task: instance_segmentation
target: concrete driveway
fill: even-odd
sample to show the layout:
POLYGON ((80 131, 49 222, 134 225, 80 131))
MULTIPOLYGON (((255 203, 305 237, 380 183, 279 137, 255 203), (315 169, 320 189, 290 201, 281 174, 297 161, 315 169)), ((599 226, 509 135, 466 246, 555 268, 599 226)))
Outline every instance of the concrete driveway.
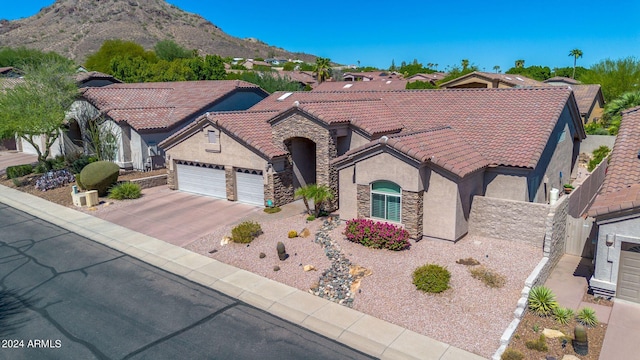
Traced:
POLYGON ((33 163, 37 162, 37 156, 20 152, 12 151, 0 151, 0 175, 5 174, 7 167, 17 165, 33 163))
POLYGON ((237 223, 243 218, 262 211, 262 208, 235 202, 168 189, 165 185, 143 190, 143 198, 134 201, 118 203, 113 209, 106 208, 91 214, 108 221, 145 234, 181 247, 185 246, 201 237, 210 233, 218 227, 237 223))

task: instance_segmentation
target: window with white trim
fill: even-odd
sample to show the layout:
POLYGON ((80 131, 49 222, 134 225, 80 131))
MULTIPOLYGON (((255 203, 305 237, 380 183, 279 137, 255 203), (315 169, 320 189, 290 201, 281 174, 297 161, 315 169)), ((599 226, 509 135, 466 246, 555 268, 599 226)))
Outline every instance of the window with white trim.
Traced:
POLYGON ((371 217, 396 222, 400 222, 401 216, 401 187, 394 183, 389 181, 377 181, 371 184, 371 217))

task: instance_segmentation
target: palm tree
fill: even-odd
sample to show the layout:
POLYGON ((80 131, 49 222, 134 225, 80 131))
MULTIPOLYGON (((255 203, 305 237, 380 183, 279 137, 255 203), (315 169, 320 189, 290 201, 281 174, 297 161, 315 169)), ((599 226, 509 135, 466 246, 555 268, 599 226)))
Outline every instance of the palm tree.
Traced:
POLYGON ((329 72, 330 64, 330 60, 331 59, 327 58, 318 57, 317 59, 316 57, 316 64, 314 68, 314 73, 319 84, 325 81, 330 76, 329 72))
POLYGON ((640 105, 640 90, 623 93, 620 97, 619 97, 607 103, 603 113, 603 119, 608 126, 608 130, 611 135, 617 135, 621 120, 623 111, 640 105))
POLYGON ((467 69, 469 65, 469 61, 468 59, 464 59, 461 61, 462 69, 463 71, 467 69))
POLYGON ((308 201, 310 199, 312 199, 314 203, 314 214, 317 218, 323 208, 324 202, 328 200, 333 199, 333 194, 327 185, 322 185, 310 184, 299 188, 295 192, 295 196, 301 196, 305 205, 308 214, 311 215, 312 213, 308 201))
POLYGON ((573 56, 574 57, 574 61, 573 70, 572 79, 575 79, 575 74, 577 58, 581 58, 583 56, 583 52, 579 49, 578 50, 577 48, 570 51, 569 56, 573 56))
POLYGON ((525 61, 526 60, 520 59, 515 61, 515 66, 516 68, 520 68, 524 67, 525 61))
POLYGON ((500 69, 500 66, 499 65, 495 65, 493 68, 493 70, 496 72, 494 73, 499 73, 500 69))

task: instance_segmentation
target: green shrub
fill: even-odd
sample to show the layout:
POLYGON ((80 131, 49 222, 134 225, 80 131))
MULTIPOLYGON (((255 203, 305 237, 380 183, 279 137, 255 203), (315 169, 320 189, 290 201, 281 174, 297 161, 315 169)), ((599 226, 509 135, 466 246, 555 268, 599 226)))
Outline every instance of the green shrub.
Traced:
POLYGON ((473 278, 480 280, 486 285, 493 288, 499 288, 505 285, 506 281, 506 277, 498 273, 493 270, 482 265, 478 266, 469 268, 469 270, 473 278))
POLYGON ((23 186, 23 182, 19 179, 17 178, 13 178, 12 181, 14 185, 14 186, 19 187, 23 186))
POLYGON ((60 155, 59 155, 54 158, 47 159, 46 162, 46 167, 47 171, 54 170, 61 170, 66 168, 66 162, 64 156, 60 155))
POLYGON ((22 165, 10 166, 6 168, 6 174, 8 179, 11 179, 28 175, 34 172, 34 167, 30 164, 24 164, 22 165))
POLYGON ((77 159, 72 162, 70 166, 71 171, 75 174, 79 174, 85 166, 93 162, 95 162, 95 159, 86 155, 82 155, 77 159))
POLYGON ((119 166, 109 161, 98 161, 86 165, 80 174, 82 185, 86 190, 97 190, 100 197, 107 194, 108 189, 112 187, 117 181, 119 174, 119 166))
POLYGON ((588 171, 593 171, 604 158, 609 154, 610 150, 607 146, 603 145, 598 148, 594 150, 592 154, 593 156, 591 160, 589 161, 588 166, 588 171))
POLYGON ((305 219, 308 221, 314 221, 316 217, 314 215, 310 215, 305 219))
POLYGON ((547 316, 552 314, 554 310, 558 307, 558 304, 553 293, 549 288, 542 286, 534 286, 530 291, 528 299, 529 303, 529 309, 534 313, 540 316, 547 316))
POLYGON ((281 208, 279 207, 267 207, 262 210, 266 213, 271 214, 276 213, 281 211, 281 208))
POLYGON ((262 233, 261 226, 256 222, 246 221, 241 223, 232 229, 232 241, 239 243, 249 243, 258 236, 262 233))
POLYGON ((416 269, 413 274, 413 283, 418 290, 431 293, 439 293, 449 289, 449 282, 451 275, 449 271, 444 267, 434 264, 427 264, 416 269))
POLYGON ((536 350, 541 352, 548 351, 548 347, 546 343, 546 338, 544 334, 541 334, 539 338, 538 339, 534 341, 534 340, 527 341, 525 342, 525 346, 529 349, 536 350))
POLYGON ((554 317, 557 322, 562 325, 567 325, 574 315, 574 313, 572 309, 564 307, 559 307, 554 310, 554 317))
POLYGON ((580 309, 576 315, 576 320, 580 323, 584 325, 589 327, 593 327, 597 325, 598 324, 598 320, 596 315, 595 310, 589 307, 585 307, 581 309, 580 309))
POLYGON ((44 163, 38 163, 34 168, 33 172, 37 174, 43 174, 47 172, 48 170, 46 162, 44 163))
POLYGON ((109 191, 108 197, 112 199, 120 200, 127 199, 136 199, 141 197, 141 188, 139 184, 130 182, 125 182, 114 186, 109 191))
POLYGON ((507 348, 501 357, 501 360, 522 360, 524 359, 524 355, 520 352, 516 350, 511 348, 507 348))

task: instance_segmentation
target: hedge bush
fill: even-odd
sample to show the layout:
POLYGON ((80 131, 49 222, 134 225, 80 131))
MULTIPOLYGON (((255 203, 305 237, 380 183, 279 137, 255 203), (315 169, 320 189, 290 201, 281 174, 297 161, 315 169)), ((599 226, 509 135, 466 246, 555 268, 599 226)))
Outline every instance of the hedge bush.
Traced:
POLYGON ((141 197, 141 188, 139 184, 130 182, 125 182, 114 186, 109 191, 108 197, 112 199, 120 200, 129 199, 136 199, 141 197))
POLYGON ((22 165, 10 166, 6 168, 6 174, 8 179, 11 179, 28 175, 34 172, 34 167, 30 164, 24 164, 22 165))
POLYGON ((448 289, 451 275, 449 271, 444 267, 434 264, 427 264, 416 269, 413 274, 413 283, 418 290, 431 293, 439 293, 448 289))
POLYGON ((232 241, 239 243, 249 243, 263 232, 259 223, 250 221, 246 221, 239 224, 232 229, 232 241))
POLYGON ((380 222, 375 222, 369 219, 353 219, 347 221, 344 234, 349 241, 355 242, 371 248, 383 248, 396 251, 402 250, 410 248, 409 233, 405 230, 392 224, 380 222))
POLYGON ((117 181, 119 174, 119 167, 114 163, 107 161, 99 161, 88 164, 81 172, 80 175, 83 188, 87 190, 97 190, 100 197, 101 196, 105 196, 109 188, 111 188, 117 181))

